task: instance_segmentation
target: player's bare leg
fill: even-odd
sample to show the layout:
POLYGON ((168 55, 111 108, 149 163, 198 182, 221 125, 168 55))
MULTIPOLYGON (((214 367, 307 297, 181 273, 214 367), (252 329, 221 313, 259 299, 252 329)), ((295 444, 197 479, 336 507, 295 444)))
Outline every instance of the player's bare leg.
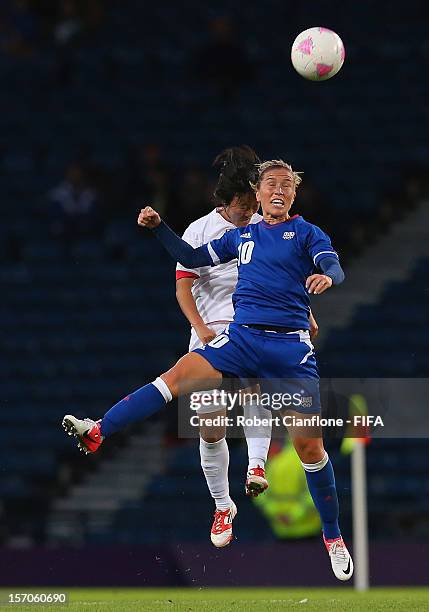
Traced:
POLYGON ((167 385, 173 397, 194 391, 200 391, 209 388, 217 388, 221 385, 222 379, 222 373, 215 369, 206 359, 196 352, 191 352, 181 357, 174 366, 160 377, 167 385))
MULTIPOLYGON (((330 459, 324 448, 321 429, 317 427, 289 427, 289 432, 296 451, 301 460, 306 476, 309 490, 322 521, 323 535, 324 542, 330 558, 333 571, 336 577, 343 582, 349 580, 353 574, 353 562, 341 535, 338 523, 339 509, 334 472, 330 459)), ((287 412, 300 418, 304 415, 291 411, 287 412)))
POLYGON ((72 415, 66 415, 63 420, 63 426, 69 435, 74 435, 78 441, 78 445, 86 454, 96 452, 105 438, 122 429, 128 425, 144 419, 159 411, 170 401, 180 393, 185 393, 219 386, 222 379, 222 374, 211 366, 208 361, 196 353, 189 353, 184 356, 169 370, 154 381, 135 391, 113 406, 100 421, 95 422, 90 419, 79 419, 72 415))

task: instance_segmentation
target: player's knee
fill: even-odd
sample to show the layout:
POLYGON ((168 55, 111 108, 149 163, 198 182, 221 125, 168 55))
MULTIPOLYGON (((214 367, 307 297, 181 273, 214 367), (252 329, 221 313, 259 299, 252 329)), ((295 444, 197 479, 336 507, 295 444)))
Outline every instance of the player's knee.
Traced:
POLYGON ((172 371, 173 370, 171 370, 166 373, 160 375, 160 377, 165 383, 169 389, 173 398, 177 397, 178 395, 179 384, 179 380, 177 376, 176 377, 172 371))
POLYGON ((160 378, 166 383, 169 388, 173 398, 177 397, 182 394, 192 391, 192 377, 190 373, 188 361, 187 360, 188 354, 178 360, 174 366, 165 373, 161 374, 160 378), (187 379, 188 379, 188 384, 185 384, 187 379), (189 382, 191 384, 191 388, 189 388, 189 382))
POLYGON ((201 439, 208 443, 216 443, 226 437, 226 410, 221 410, 204 413, 199 413, 199 431, 201 439))
POLYGON ((295 447, 300 459, 303 463, 309 464, 316 463, 322 460, 325 454, 325 452, 322 441, 316 438, 314 439, 307 439, 301 440, 295 444, 295 447))
POLYGON ((201 427, 200 431, 200 435, 203 440, 208 443, 214 443, 218 442, 224 438, 225 436, 225 432, 221 430, 209 430, 201 427))
POLYGON ((220 441, 224 436, 219 435, 215 435, 205 434, 206 435, 201 435, 202 438, 205 442, 210 443, 215 443, 220 441))

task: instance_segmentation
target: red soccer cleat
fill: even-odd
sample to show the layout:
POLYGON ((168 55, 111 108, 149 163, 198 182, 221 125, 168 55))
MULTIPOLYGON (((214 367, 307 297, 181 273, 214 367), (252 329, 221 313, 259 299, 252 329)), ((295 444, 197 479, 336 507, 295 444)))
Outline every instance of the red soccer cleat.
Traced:
POLYGON ((216 510, 214 517, 214 520, 211 531, 211 540, 215 547, 225 547, 231 542, 233 538, 232 523, 237 513, 236 505, 232 501, 231 507, 224 511, 216 510))
POLYGON ((68 435, 73 435, 78 441, 78 449, 87 454, 96 452, 103 441, 100 425, 101 421, 94 421, 88 418, 82 420, 77 418, 72 415, 65 415, 62 422, 64 428, 68 435))
POLYGON ((256 497, 265 491, 269 486, 269 484, 265 476, 265 469, 258 465, 256 468, 252 468, 248 470, 245 486, 245 492, 247 496, 256 497))

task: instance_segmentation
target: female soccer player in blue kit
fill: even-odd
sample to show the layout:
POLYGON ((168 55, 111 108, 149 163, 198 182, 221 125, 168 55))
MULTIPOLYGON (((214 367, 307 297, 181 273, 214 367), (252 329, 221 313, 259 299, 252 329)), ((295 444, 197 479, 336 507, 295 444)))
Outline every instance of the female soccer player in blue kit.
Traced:
MULTIPOLYGON (((324 232, 298 215, 289 215, 301 178, 283 160, 272 160, 260 164, 255 177, 248 176, 263 210, 263 220, 228 232, 218 239, 195 249, 176 235, 150 206, 142 210, 138 219, 138 224, 152 230, 172 257, 184 266, 192 268, 223 263, 237 258, 239 271, 237 287, 233 297, 235 314, 233 323, 211 343, 184 356, 170 370, 114 405, 100 421, 80 420, 70 415, 65 415, 63 423, 67 431, 78 438, 80 447, 86 452, 95 452, 105 437, 160 410, 163 406, 186 387, 187 392, 205 388, 209 379, 212 387, 221 385, 223 375, 241 378, 257 378, 268 390, 270 381, 276 380, 306 386, 310 381, 312 390, 309 404, 307 394, 301 405, 294 406, 295 413, 314 414, 321 412, 317 386, 318 374, 312 345, 309 336, 309 294, 319 294, 344 280, 344 274, 329 238, 324 232)), ((324 540, 335 576, 342 581, 349 580, 353 573, 353 562, 342 538, 338 523, 339 509, 333 467, 323 445, 321 434, 315 435, 293 435, 292 440, 306 473, 308 487, 321 518, 324 540)))

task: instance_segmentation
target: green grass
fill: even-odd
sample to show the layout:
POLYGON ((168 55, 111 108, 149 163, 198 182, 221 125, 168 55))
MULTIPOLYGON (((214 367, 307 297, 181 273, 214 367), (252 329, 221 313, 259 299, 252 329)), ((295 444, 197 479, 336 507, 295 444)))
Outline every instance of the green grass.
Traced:
POLYGON ((41 592, 46 591, 67 592, 71 595, 69 604, 61 606, 50 606, 34 605, 28 606, 0 605, 0 610, 13 609, 29 612, 62 610, 64 612, 87 611, 96 612, 157 611, 162 612, 167 611, 218 612, 227 611, 240 612, 289 610, 358 611, 370 612, 403 610, 408 612, 429 611, 429 589, 403 589, 373 589, 365 593, 357 593, 350 587, 340 586, 334 589, 292 588, 283 589, 277 588, 181 589, 87 589, 29 589, 17 588, 0 590, 1 601, 5 601, 7 592, 41 592))

